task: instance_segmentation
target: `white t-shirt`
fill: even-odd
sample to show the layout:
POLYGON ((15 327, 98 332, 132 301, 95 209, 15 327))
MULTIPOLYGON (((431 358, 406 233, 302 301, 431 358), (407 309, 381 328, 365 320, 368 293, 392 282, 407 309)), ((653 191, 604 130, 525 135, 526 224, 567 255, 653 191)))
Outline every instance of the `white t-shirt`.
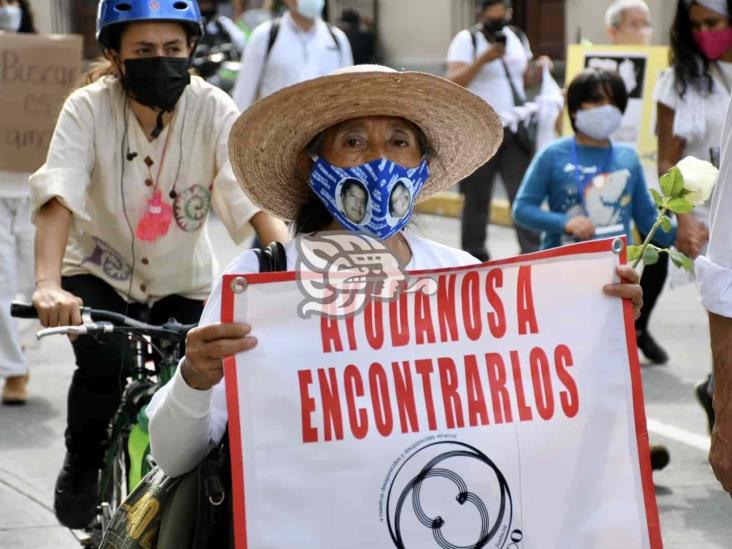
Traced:
MULTIPOLYGON (((514 107, 513 95, 502 64, 500 58, 484 65, 477 74, 473 81, 468 85, 467 89, 484 99, 503 118, 502 113, 511 111, 514 107)), ((507 66, 516 90, 521 96, 525 97, 523 77, 529 62, 533 55, 528 45, 524 43, 509 27, 505 27, 504 32, 506 36, 506 52, 503 59, 507 66)), ((481 31, 475 32, 476 42, 476 47, 473 47, 472 30, 462 30, 455 37, 450 45, 447 56, 447 63, 455 62, 472 64, 476 58, 492 47, 481 31)))
MULTIPOLYGON (((211 389, 204 391, 193 389, 187 385, 178 368, 172 380, 155 394, 147 408, 152 454, 165 473, 171 476, 178 476, 191 470, 223 436, 228 419, 225 389, 223 381, 211 389)), ((412 253, 412 258, 406 269, 412 271, 472 265, 480 262, 468 253, 433 242, 405 231, 404 234, 412 253)), ((219 280, 208 299, 200 321, 199 326, 209 325, 220 321, 221 289, 219 280)), ((247 250, 233 260, 225 270, 225 274, 242 274, 258 272, 258 261, 253 251, 247 250)), ((293 270, 297 255, 296 238, 286 244, 288 270, 293 270)), ((256 321, 252 328, 256 333, 256 321)))
POLYGON ((14 172, 0 170, 0 198, 28 198, 30 195, 30 185, 28 181, 30 173, 14 172))
POLYGON ((721 162, 718 182, 713 194, 710 211, 710 241, 705 255, 699 256, 695 263, 695 271, 702 303, 708 311, 732 319, 732 214, 732 143, 732 109, 728 109, 721 142, 721 162))
MULTIPOLYGON (((719 62, 718 66, 724 76, 724 80, 716 70, 711 71, 713 82, 712 92, 702 98, 701 117, 704 131, 702 135, 690 137, 685 135, 678 135, 686 141, 683 155, 696 157, 703 160, 710 161, 710 147, 720 147, 723 125, 730 98, 730 91, 728 86, 732 84, 732 63, 719 62)), ((657 83, 654 93, 654 100, 675 111, 675 116, 683 116, 687 114, 680 111, 694 104, 689 96, 687 104, 679 96, 675 87, 676 79, 672 68, 665 70, 657 83)), ((689 87, 685 97, 696 92, 689 87)), ((690 115, 696 116, 697 112, 690 115)))
POLYGON ((134 114, 125 107, 125 93, 118 78, 107 76, 74 92, 65 102, 53 134, 46 162, 30 179, 32 215, 49 200, 57 198, 72 212, 73 218, 62 266, 62 275, 92 274, 110 284, 120 295, 141 303, 151 303, 165 296, 177 294, 194 299, 202 299, 210 292, 214 267, 207 227, 209 212, 215 211, 237 244, 247 236, 249 220, 261 210, 251 202, 236 181, 228 156, 228 136, 239 112, 228 94, 194 76, 178 101, 173 119, 155 140, 149 142, 134 114), (133 232, 149 210, 156 180, 164 203, 172 209, 168 232, 152 241, 140 240, 133 232))
POLYGON ((243 111, 259 98, 264 97, 283 88, 310 79, 326 75, 341 68, 353 65, 353 58, 349 42, 345 34, 339 29, 332 27, 333 35, 324 20, 318 18, 310 29, 305 31, 295 23, 289 12, 281 17, 278 35, 268 56, 267 52, 272 22, 263 23, 254 30, 247 43, 242 59, 242 63, 232 95, 237 106, 243 111), (334 43, 333 34, 339 43, 334 43))
MULTIPOLYGON (((686 141, 682 157, 693 156, 702 160, 711 161, 710 148, 720 148, 724 121, 730 99, 730 85, 732 85, 732 63, 719 61, 710 71, 713 81, 712 91, 707 95, 702 95, 690 86, 682 99, 675 88, 676 79, 672 68, 666 69, 657 83, 653 99, 675 111, 674 133, 686 141), (679 122, 682 122, 681 128, 695 130, 688 135, 679 130, 679 122), (677 117, 685 117, 686 120, 677 121, 677 117)), ((695 208, 693 215, 698 220, 709 226, 709 202, 695 208)))

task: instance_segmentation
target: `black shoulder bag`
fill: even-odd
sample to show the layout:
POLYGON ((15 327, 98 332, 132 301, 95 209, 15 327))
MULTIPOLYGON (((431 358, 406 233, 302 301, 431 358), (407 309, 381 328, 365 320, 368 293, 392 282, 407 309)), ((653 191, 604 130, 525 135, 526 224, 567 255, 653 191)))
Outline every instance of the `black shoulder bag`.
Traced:
MULTIPOLYGON (((268 37, 267 49, 262 63, 256 91, 257 98, 260 98, 261 87, 267 63, 269 59, 272 48, 273 48, 279 34, 281 26, 281 18, 278 17, 272 20, 268 37)), ((335 28, 330 22, 325 22, 329 33, 331 36, 339 53, 341 64, 343 66, 343 53, 341 44, 335 33, 335 28)))
MULTIPOLYGON (((191 549, 226 548, 234 548, 233 521, 233 504, 228 428, 220 444, 212 450, 197 467, 198 487, 198 497, 196 518, 191 549)), ((253 250, 258 257, 260 273, 287 271, 287 259, 284 246, 278 242, 273 242, 264 248, 253 250)))
MULTIPOLYGON (((536 146, 538 130, 538 113, 532 113, 527 120, 523 120, 519 121, 515 135, 520 148, 529 155, 533 155, 536 150, 536 146)), ((514 104, 517 108, 526 104, 524 97, 519 94, 512 79, 507 64, 502 58, 501 61, 504 71, 512 92, 514 104)))
MULTIPOLYGON (((532 113, 528 120, 519 121, 515 135, 520 148, 529 155, 533 156, 536 151, 536 147, 538 131, 538 113, 532 113)), ((518 93, 505 60, 501 58, 500 61, 503 67, 504 73, 511 89, 514 105, 518 107, 525 105, 526 101, 524 97, 518 93)), ((516 27, 508 26, 514 32, 522 43, 523 47, 526 48, 528 43, 525 33, 516 27)), ((476 58, 477 56, 477 32, 481 32, 475 26, 471 31, 471 39, 476 58)))

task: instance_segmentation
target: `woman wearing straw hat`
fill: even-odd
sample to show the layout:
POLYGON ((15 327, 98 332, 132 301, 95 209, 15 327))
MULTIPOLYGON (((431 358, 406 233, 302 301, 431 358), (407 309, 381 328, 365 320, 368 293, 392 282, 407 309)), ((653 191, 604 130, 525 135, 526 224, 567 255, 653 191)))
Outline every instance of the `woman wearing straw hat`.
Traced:
MULTIPOLYGON (((412 216, 414 204, 455 184, 487 161, 496 151, 502 139, 501 121, 489 105, 470 92, 442 78, 418 72, 397 72, 383 67, 362 65, 288 87, 254 104, 236 121, 230 139, 230 155, 238 180, 253 201, 268 212, 292 222, 296 235, 331 230, 362 231, 377 239, 409 270, 429 269, 474 264, 477 260, 465 252, 441 245, 402 230, 412 216), (348 217, 339 198, 339 185, 348 180, 358 180, 369 193, 364 220, 357 224, 348 217), (400 181, 408 187, 410 200, 404 216, 395 220, 389 213, 389 195, 400 181)), ((172 381, 157 393, 148 408, 153 455, 163 470, 173 477, 191 470, 222 437, 227 423, 222 358, 249 350, 257 344, 253 326, 218 323, 221 294, 219 285, 210 296, 198 328, 189 334, 186 355, 172 381)), ((632 299, 637 314, 643 301, 637 274, 627 266, 617 270, 626 283, 605 287, 607 294, 632 299)), ((256 272, 258 264, 254 251, 245 251, 226 269, 232 273, 256 272)), ((297 252, 296 239, 286 246, 288 267, 294 265, 297 252)))

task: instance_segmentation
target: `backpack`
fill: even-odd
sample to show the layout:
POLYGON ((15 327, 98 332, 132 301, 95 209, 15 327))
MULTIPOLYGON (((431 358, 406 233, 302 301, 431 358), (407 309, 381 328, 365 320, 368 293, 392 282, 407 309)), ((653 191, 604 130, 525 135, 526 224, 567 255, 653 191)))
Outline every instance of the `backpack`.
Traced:
MULTIPOLYGON (((152 469, 114 512, 100 544, 100 549, 206 549, 210 548, 225 549, 234 547, 231 472, 228 429, 219 444, 211 450, 195 469, 184 475, 174 478, 165 475, 157 465, 152 469)), ((284 246, 278 242, 273 242, 265 248, 253 250, 258 258, 259 272, 278 272, 287 270, 287 259, 284 246)))
MULTIPOLYGON (((272 22, 269 33, 268 44, 264 61, 266 63, 279 34, 281 26, 281 18, 278 17, 272 20, 272 22)), ((330 23, 326 22, 326 25, 329 32, 335 43, 340 55, 342 56, 342 47, 340 42, 337 38, 334 29, 335 27, 330 23)))
MULTIPOLYGON (((271 51, 273 48, 279 34, 281 27, 281 18, 278 17, 272 20, 269 33, 267 47, 264 59, 263 60, 257 88, 257 96, 258 98, 264 73, 271 51)), ((325 22, 329 33, 336 45, 341 61, 341 66, 343 63, 343 53, 341 44, 335 33, 335 28, 331 23, 325 22)))

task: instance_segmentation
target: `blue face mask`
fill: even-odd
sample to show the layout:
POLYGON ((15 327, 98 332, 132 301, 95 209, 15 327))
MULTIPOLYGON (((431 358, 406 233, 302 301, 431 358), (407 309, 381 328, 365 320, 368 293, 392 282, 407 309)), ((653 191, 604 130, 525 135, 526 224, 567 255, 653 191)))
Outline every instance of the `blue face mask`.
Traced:
POLYGON ((407 168, 386 159, 380 159, 364 164, 348 168, 334 166, 321 158, 316 158, 310 177, 310 186, 336 220, 349 230, 356 232, 365 232, 378 239, 383 240, 393 236, 406 225, 412 214, 416 196, 429 176, 428 162, 424 157, 416 168, 407 168))

